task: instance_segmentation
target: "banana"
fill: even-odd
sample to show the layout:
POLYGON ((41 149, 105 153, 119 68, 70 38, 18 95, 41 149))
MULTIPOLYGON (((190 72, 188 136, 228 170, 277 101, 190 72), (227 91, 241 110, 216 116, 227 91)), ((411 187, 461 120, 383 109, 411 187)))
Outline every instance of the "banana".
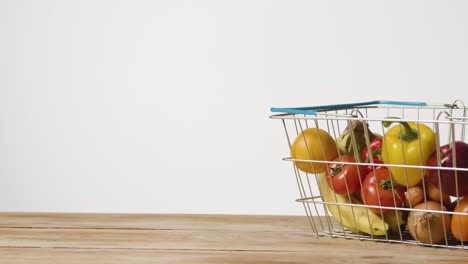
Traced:
POLYGON ((363 204, 356 198, 352 196, 350 200, 347 195, 336 195, 326 182, 325 174, 319 174, 320 189, 323 201, 328 202, 344 204, 344 205, 327 204, 328 210, 333 217, 337 221, 346 228, 355 233, 361 232, 376 236, 381 236, 385 235, 389 228, 389 224, 374 212, 363 207, 356 207, 351 205, 356 204, 363 204))
POLYGON ((399 232, 404 230, 406 223, 404 219, 404 215, 402 211, 389 211, 391 212, 387 212, 384 216, 384 220, 388 223, 389 227, 389 233, 395 234, 399 234, 399 232))

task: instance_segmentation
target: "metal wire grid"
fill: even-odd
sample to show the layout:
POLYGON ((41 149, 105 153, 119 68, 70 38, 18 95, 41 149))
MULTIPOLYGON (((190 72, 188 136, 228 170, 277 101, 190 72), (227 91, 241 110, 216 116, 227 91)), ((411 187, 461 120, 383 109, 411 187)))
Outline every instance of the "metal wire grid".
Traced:
MULTIPOLYGON (((468 123, 467 110, 462 101, 458 100, 451 104, 411 107, 413 106, 369 106, 321 111, 314 115, 282 114, 272 115, 271 119, 281 119, 290 151, 292 141, 306 129, 312 127, 324 129, 335 139, 354 120, 364 121, 369 127, 364 126, 367 139, 371 131, 384 135, 388 129, 384 127, 383 122, 389 120, 411 122, 418 124, 424 124, 432 128, 436 135, 436 149, 443 145, 456 140, 466 141, 465 128, 468 123)), ((311 162, 328 164, 328 161, 306 160, 298 160, 289 156, 282 159, 292 164, 300 195, 298 202, 302 203, 312 229, 317 236, 339 237, 347 239, 368 240, 382 242, 413 244, 436 247, 468 249, 468 242, 458 241, 449 234, 445 234, 445 240, 443 244, 421 243, 412 238, 407 228, 394 234, 385 234, 385 236, 376 236, 358 232, 352 232, 337 222, 329 213, 326 206, 330 205, 358 207, 365 207, 367 211, 372 207, 367 205, 324 202, 320 193, 318 175, 302 172, 295 166, 293 162, 311 162)), ((419 210, 412 208, 400 208, 377 206, 377 208, 393 210, 396 215, 398 210, 407 212, 419 210)), ((396 165, 387 164, 386 166, 397 166, 411 168, 411 167, 425 169, 434 167, 422 166, 396 165)), ((448 212, 444 214, 468 216, 467 213, 448 212)), ((457 171, 467 171, 468 169, 456 168, 457 171)), ((357 163, 359 165, 370 165, 367 163, 357 163)), ((369 140, 366 141, 368 148, 370 144, 369 140)), ((424 201, 429 200, 424 194, 424 201)), ((421 210, 429 213, 432 210, 421 210)), ((353 136, 353 145, 355 145, 354 134, 353 136)))

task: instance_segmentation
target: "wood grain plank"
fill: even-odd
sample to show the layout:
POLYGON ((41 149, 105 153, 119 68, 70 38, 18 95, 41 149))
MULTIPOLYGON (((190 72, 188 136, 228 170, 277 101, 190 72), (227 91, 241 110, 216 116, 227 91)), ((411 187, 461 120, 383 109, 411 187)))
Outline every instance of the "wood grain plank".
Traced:
POLYGON ((254 250, 289 251, 308 250, 315 238, 309 235, 286 231, 274 231, 232 230, 144 230, 118 229, 114 230, 102 229, 62 229, 50 228, 46 229, 2 228, 0 232, 0 247, 42 247, 83 248, 95 248, 144 249, 217 250, 254 250))
POLYGON ((215 215, 87 214, 0 213, 0 263, 15 264, 31 263, 35 264, 52 263, 177 263, 341 263, 460 263, 464 263, 468 256, 468 251, 459 249, 430 248, 418 246, 351 240, 314 236, 306 218, 299 216, 249 216, 215 215))
POLYGON ((56 228, 81 229, 85 228, 98 229, 142 229, 146 230, 177 229, 212 229, 235 230, 239 229, 246 230, 267 230, 288 231, 309 232, 312 230, 306 216, 280 216, 258 215, 210 215, 176 214, 111 214, 89 213, 0 213, 0 228, 56 228))
POLYGON ((467 257, 466 253, 459 250, 431 249, 416 247, 407 247, 399 245, 388 245, 377 249, 368 244, 365 250, 357 250, 352 243, 345 247, 342 242, 336 247, 311 247, 309 251, 296 252, 258 251, 211 251, 189 250, 136 250, 114 249, 74 249, 52 248, 0 248, 0 259, 2 264, 45 264, 53 263, 86 264, 96 263, 105 264, 118 264, 129 263, 136 264, 159 263, 184 264, 217 264, 221 263, 232 264, 238 263, 251 264, 274 263, 279 264, 328 263, 332 264, 355 263, 412 263, 438 264, 443 263, 464 263, 467 257))
POLYGON ((272 252, 308 252, 318 256, 328 257, 332 254, 338 254, 343 256, 364 257, 370 259, 380 256, 390 257, 401 254, 412 259, 419 259, 419 256, 444 256, 448 254, 455 257, 468 257, 466 250, 456 249, 432 248, 410 245, 402 245, 379 242, 348 240, 340 238, 316 237, 290 232, 254 231, 204 230, 206 231, 188 230, 79 230, 55 229, 12 229, 4 228, 0 237, 0 248, 50 248, 75 250, 80 249, 105 250, 165 250, 170 252, 179 251, 201 251, 205 252, 236 251, 255 252, 259 251, 272 252))

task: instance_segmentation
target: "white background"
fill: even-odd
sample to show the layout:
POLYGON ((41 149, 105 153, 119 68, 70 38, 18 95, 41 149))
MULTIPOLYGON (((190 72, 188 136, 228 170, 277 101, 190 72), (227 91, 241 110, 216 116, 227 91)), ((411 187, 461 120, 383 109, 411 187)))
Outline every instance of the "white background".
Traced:
POLYGON ((456 99, 468 100, 468 1, 183 1, 116 1, 112 0, 84 1, 28 1, 0 0, 0 211, 121 212, 174 213, 273 214, 304 214, 302 206, 294 202, 298 194, 292 166, 280 159, 289 154, 280 120, 269 120, 271 106, 299 106, 364 101, 378 99, 424 101, 449 103, 456 99))

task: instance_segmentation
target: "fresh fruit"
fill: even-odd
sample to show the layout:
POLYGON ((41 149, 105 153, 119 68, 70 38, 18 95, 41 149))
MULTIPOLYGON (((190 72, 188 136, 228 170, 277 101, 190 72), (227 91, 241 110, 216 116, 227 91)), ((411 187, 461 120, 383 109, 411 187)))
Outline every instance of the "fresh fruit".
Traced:
POLYGON ((337 146, 336 143, 329 133, 324 130, 319 128, 308 128, 298 135, 291 146, 291 154, 292 158, 302 160, 309 160, 307 161, 294 161, 295 164, 298 169, 304 172, 317 174, 325 172, 327 169, 327 163, 312 162, 315 161, 330 161, 334 159, 338 156, 337 146))
POLYGON ((326 181, 330 188, 332 188, 335 193, 343 195, 348 194, 352 194, 358 191, 365 176, 365 167, 354 164, 350 164, 356 162, 356 161, 353 157, 348 155, 344 155, 337 158, 333 161, 351 163, 349 164, 335 163, 333 162, 328 165, 329 168, 326 175, 326 181))
POLYGON ((326 204, 328 210, 335 220, 344 227, 355 233, 361 232, 376 236, 381 236, 385 235, 389 227, 389 225, 377 214, 361 206, 352 206, 355 205, 362 205, 362 202, 353 196, 343 195, 339 195, 333 192, 333 191, 328 185, 326 181, 326 174, 319 174, 319 186, 323 202, 328 203, 336 203, 341 205, 331 204, 326 204))
POLYGON ((455 214, 452 216, 451 225, 451 231, 454 237, 459 241, 468 241, 468 199, 463 198, 458 200, 457 204, 455 207, 454 212, 459 213, 465 214, 466 215, 461 215, 455 214))
POLYGON ((389 227, 389 233, 396 234, 398 234, 403 231, 406 225, 406 223, 403 216, 404 215, 402 211, 398 210, 389 212, 384 215, 384 220, 388 223, 389 227))
MULTIPOLYGON (((370 206, 399 207, 403 207, 405 196, 405 188, 393 181, 391 176, 389 170, 385 168, 380 168, 373 171, 368 174, 364 180, 362 185, 361 192, 361 198, 365 204, 370 206)), ((369 209, 377 213, 385 213, 391 211, 391 209, 385 209, 374 207, 370 207, 369 209)))
POLYGON ((468 194, 468 171, 455 170, 455 168, 468 168, 468 144, 457 140, 456 142, 442 146, 439 150, 440 158, 440 164, 437 159, 438 154, 434 151, 427 162, 428 166, 448 168, 453 168, 453 169, 442 170, 436 168, 427 170, 430 182, 447 194, 451 196, 462 197, 468 194), (440 182, 439 179, 439 174, 440 176, 440 182))
MULTIPOLYGON (((382 159, 385 164, 402 165, 406 166, 393 166, 389 168, 394 179, 397 183, 409 187, 418 184, 422 179, 425 171, 421 168, 405 167, 409 165, 414 166, 420 166, 425 165, 430 156, 434 151, 436 147, 435 138, 435 133, 427 126, 421 123, 405 122, 399 122, 400 124, 391 128, 385 133, 382 148, 382 159)), ((388 126, 393 122, 384 122, 384 126, 388 126)))
POLYGON ((450 215, 446 213, 438 213, 433 211, 446 211, 445 207, 439 203, 434 201, 429 201, 418 204, 414 208, 415 210, 409 213, 407 222, 409 231, 412 237, 416 240, 423 243, 432 244, 441 243, 445 241, 450 231, 451 219, 450 215))

